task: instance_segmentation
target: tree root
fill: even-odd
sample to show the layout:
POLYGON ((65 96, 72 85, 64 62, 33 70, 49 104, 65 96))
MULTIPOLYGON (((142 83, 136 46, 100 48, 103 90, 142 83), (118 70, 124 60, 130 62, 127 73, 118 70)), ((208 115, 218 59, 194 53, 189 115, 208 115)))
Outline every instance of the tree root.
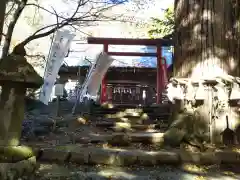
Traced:
POLYGON ((26 146, 11 146, 7 147, 0 147, 0 162, 5 163, 13 163, 28 159, 34 156, 34 153, 32 149, 26 146))
POLYGON ((183 145, 188 145, 184 147, 190 147, 198 149, 201 152, 203 152, 205 149, 203 144, 199 139, 198 137, 194 135, 194 133, 190 135, 188 134, 186 129, 179 129, 174 127, 169 129, 165 132, 165 133, 163 137, 163 144, 160 145, 160 147, 167 146, 175 147, 179 147, 183 145))

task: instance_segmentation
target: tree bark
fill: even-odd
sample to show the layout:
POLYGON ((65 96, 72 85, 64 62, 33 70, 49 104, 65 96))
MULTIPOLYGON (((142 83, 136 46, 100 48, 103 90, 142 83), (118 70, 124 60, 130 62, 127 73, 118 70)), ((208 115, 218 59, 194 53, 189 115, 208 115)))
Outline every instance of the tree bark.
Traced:
MULTIPOLYGON (((216 76, 224 73, 235 76, 239 76, 240 48, 240 2, 235 0, 175 0, 175 30, 174 69, 174 77, 187 77, 196 79, 216 76)), ((238 114, 232 110, 229 111, 232 128, 234 128, 237 120, 238 114)), ((217 126, 218 130, 214 131, 222 131, 225 127, 225 117, 218 119, 217 126)), ((206 102, 206 107, 201 109, 201 114, 208 122, 209 116, 209 108, 206 102)), ((220 137, 216 137, 219 141, 220 137)))
POLYGON ((2 50, 2 54, 1 58, 7 57, 7 55, 8 55, 11 42, 14 29, 16 24, 26 5, 28 0, 21 0, 13 14, 12 20, 9 24, 7 30, 4 43, 2 50))
POLYGON ((194 77, 219 75, 218 72, 225 72, 231 75, 239 75, 239 61, 240 53, 239 49, 240 41, 240 18, 239 14, 240 6, 239 1, 235 2, 239 4, 234 4, 234 0, 175 0, 175 16, 176 28, 175 51, 174 74, 175 76, 186 77, 194 77))
POLYGON ((5 12, 6 8, 7 0, 1 0, 0 3, 0 44, 1 46, 2 37, 3 33, 2 35, 4 23, 5 17, 5 12))
POLYGON ((10 83, 11 84, 4 84, 2 87, 1 99, 0 106, 0 116, 2 121, 2 125, 0 127, 0 146, 18 146, 21 134, 22 127, 22 122, 24 118, 24 99, 26 91, 26 88, 22 85, 10 83))

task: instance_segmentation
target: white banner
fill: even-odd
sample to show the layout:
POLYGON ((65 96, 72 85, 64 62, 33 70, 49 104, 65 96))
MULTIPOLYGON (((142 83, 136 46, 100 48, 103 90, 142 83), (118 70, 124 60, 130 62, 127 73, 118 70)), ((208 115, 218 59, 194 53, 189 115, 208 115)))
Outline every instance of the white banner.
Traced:
POLYGON ((51 47, 51 48, 46 66, 45 72, 44 75, 44 84, 43 84, 40 96, 40 101, 47 105, 49 101, 52 91, 55 82, 58 75, 58 72, 62 64, 66 54, 70 46, 70 44, 73 39, 75 35, 66 30, 67 31, 57 31, 56 34, 55 38, 51 47))
POLYGON ((93 71, 89 79, 87 89, 87 93, 92 97, 96 97, 98 93, 101 83, 103 78, 107 72, 108 69, 114 60, 113 58, 105 53, 101 53, 97 58, 95 66, 93 69, 93 71))
POLYGON ((114 59, 106 54, 107 53, 101 52, 97 57, 95 62, 93 63, 83 84, 79 94, 78 101, 82 102, 84 97, 89 96, 89 98, 93 99, 95 100, 97 96, 99 90, 103 77, 106 73, 108 69, 114 60, 114 59))

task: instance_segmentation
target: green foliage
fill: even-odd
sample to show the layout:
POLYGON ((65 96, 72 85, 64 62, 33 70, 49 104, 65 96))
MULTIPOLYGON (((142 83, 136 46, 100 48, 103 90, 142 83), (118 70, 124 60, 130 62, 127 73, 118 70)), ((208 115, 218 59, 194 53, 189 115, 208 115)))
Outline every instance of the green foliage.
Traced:
POLYGON ((152 18, 151 26, 150 27, 150 31, 149 29, 148 33, 151 38, 160 38, 165 36, 168 35, 172 34, 174 30, 174 9, 172 8, 167 8, 164 13, 164 17, 162 18, 152 18))

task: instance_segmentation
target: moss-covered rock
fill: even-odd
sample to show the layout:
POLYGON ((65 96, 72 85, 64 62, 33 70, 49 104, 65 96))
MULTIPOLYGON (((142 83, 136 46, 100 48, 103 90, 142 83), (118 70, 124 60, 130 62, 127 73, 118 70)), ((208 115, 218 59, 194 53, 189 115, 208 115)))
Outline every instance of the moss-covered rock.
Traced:
POLYGON ((207 134, 206 136, 207 129, 207 125, 206 123, 201 116, 196 112, 198 111, 190 112, 185 112, 187 111, 179 113, 174 117, 177 119, 174 119, 168 130, 165 132, 164 137, 164 145, 168 145, 176 147, 176 146, 180 146, 182 144, 187 144, 191 146, 196 146, 198 149, 203 150, 203 144, 207 139, 207 134))
POLYGON ((11 163, 20 161, 25 160, 29 158, 34 156, 34 152, 33 151, 30 147, 24 146, 10 146, 8 147, 0 147, 0 162, 6 162, 11 163))

